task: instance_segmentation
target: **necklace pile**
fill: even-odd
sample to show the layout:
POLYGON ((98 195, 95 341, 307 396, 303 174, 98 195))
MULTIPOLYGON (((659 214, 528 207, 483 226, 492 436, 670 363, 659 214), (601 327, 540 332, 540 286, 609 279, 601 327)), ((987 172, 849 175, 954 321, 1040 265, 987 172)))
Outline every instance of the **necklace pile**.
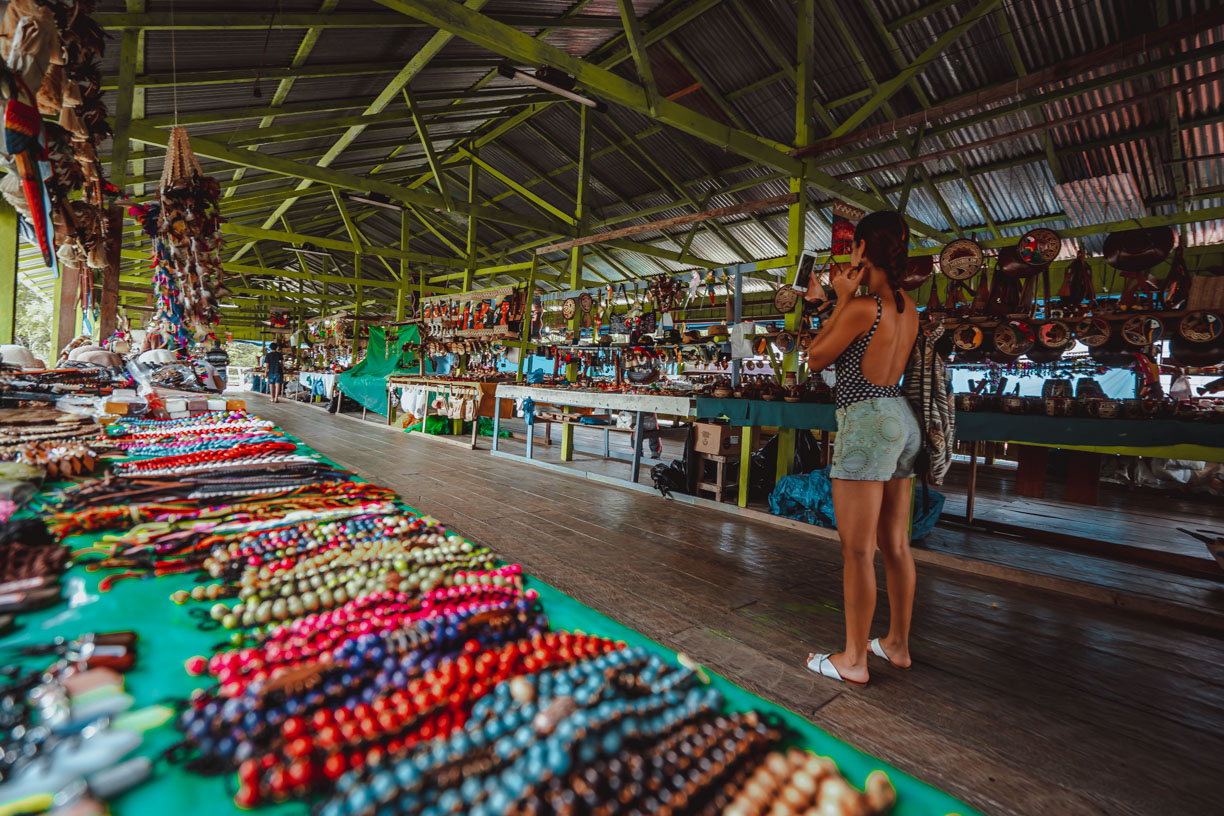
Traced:
POLYGON ((196 583, 169 594, 202 628, 224 630, 229 638, 209 654, 189 658, 184 669, 208 684, 187 699, 176 722, 183 740, 168 754, 192 770, 237 775, 236 805, 247 808, 292 800, 316 801, 318 816, 442 816, 688 814, 873 816, 893 806, 892 788, 882 775, 870 777, 864 793, 851 786, 830 762, 795 749, 783 752, 787 729, 774 717, 754 711, 733 711, 703 674, 648 649, 588 633, 555 630, 520 567, 401 504, 393 494, 303 453, 268 423, 242 413, 222 412, 168 423, 130 419, 107 432, 131 458, 116 464, 109 476, 63 491, 45 517, 54 535, 113 530, 75 558, 95 570, 123 570, 104 579, 101 591, 123 576, 194 575, 196 583))

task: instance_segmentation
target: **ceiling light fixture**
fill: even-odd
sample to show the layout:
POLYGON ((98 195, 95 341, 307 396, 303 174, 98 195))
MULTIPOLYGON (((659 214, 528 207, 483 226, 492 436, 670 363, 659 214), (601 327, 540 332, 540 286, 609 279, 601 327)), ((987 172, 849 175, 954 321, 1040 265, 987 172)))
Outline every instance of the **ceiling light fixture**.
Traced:
POLYGON ((346 200, 370 205, 401 212, 405 209, 402 205, 392 201, 390 197, 384 194, 375 192, 365 193, 355 193, 351 192, 342 194, 346 200))
POLYGON ((525 72, 508 63, 499 63, 497 70, 500 76, 525 82, 594 109, 601 113, 607 112, 607 105, 603 101, 580 95, 572 90, 574 86, 574 79, 568 75, 546 66, 537 69, 534 75, 525 72))

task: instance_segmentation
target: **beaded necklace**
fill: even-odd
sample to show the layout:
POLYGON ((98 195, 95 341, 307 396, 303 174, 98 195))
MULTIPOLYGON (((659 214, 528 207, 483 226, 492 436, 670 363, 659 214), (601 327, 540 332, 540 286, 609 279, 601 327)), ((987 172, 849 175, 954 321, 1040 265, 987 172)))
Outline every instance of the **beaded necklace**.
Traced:
POLYGON ((289 453, 297 450, 294 443, 282 441, 268 441, 259 443, 230 446, 220 449, 200 451, 145 460, 132 460, 116 463, 112 468, 117 475, 128 475, 210 463, 257 459, 274 453, 289 453))
POLYGON ((277 433, 250 433, 211 435, 196 439, 187 439, 178 441, 144 444, 137 440, 125 441, 121 445, 129 456, 146 457, 158 457, 179 455, 204 451, 216 451, 225 450, 236 444, 253 444, 280 441, 284 435, 277 433))
POLYGON ((473 703, 485 698, 489 688, 512 678, 609 654, 624 646, 606 639, 573 633, 552 633, 506 644, 477 655, 471 648, 456 658, 448 660, 391 692, 365 703, 333 709, 321 708, 309 716, 290 716, 281 725, 282 750, 276 754, 276 762, 269 762, 267 755, 245 761, 239 769, 241 788, 236 801, 245 806, 245 802, 284 798, 287 782, 292 786, 301 775, 294 772, 294 764, 307 760, 314 771, 307 786, 335 780, 345 772, 375 765, 462 726, 473 703))
POLYGON ((461 811, 471 814, 505 813, 515 801, 552 776, 568 774, 574 764, 617 753, 626 740, 639 742, 665 734, 677 726, 721 705, 721 696, 716 690, 692 688, 692 672, 667 669, 659 658, 639 648, 617 651, 575 664, 564 670, 515 679, 517 696, 511 692, 511 683, 500 683, 491 694, 477 701, 463 731, 443 742, 364 776, 351 772, 337 780, 336 795, 320 809, 320 816, 366 816, 380 803, 394 802, 397 813, 416 814, 434 806, 442 812, 461 811))

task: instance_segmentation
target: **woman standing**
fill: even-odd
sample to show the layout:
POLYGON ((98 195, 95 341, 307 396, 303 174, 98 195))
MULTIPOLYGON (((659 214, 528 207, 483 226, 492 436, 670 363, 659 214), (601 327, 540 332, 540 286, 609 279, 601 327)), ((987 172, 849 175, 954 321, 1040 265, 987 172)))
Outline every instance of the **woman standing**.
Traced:
POLYGON ((838 300, 833 314, 808 349, 809 370, 817 372, 835 362, 838 431, 830 474, 836 519, 843 550, 846 646, 839 654, 809 654, 807 668, 832 679, 861 684, 869 680, 868 651, 904 669, 910 666, 908 640, 915 586, 915 567, 908 539, 908 523, 914 462, 921 446, 920 427, 898 385, 919 331, 916 303, 899 288, 907 263, 909 228, 895 211, 880 211, 865 217, 856 227, 849 265, 840 269, 832 281, 838 300), (883 553, 890 609, 890 626, 887 636, 868 641, 877 594, 873 558, 877 548, 883 553), (867 295, 855 296, 861 285, 866 285, 867 295))

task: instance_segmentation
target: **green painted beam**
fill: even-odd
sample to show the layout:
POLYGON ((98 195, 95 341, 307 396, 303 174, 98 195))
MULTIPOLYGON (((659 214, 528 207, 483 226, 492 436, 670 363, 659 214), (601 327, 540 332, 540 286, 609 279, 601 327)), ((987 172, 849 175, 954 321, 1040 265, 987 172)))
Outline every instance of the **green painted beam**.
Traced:
MULTIPOLYGON (((303 66, 296 68, 229 69, 188 72, 173 73, 148 74, 135 78, 136 87, 171 87, 177 84, 181 87, 244 83, 258 80, 345 77, 395 73, 403 67, 401 63, 389 62, 303 66)), ((456 59, 440 60, 436 67, 440 70, 461 70, 486 67, 497 63, 494 59, 456 59)), ((120 77, 108 76, 102 79, 102 90, 117 90, 120 85, 120 77)))
MULTIPOLYGON (((321 164, 309 165, 258 152, 231 148, 208 139, 196 137, 191 140, 195 154, 235 165, 256 168, 278 174, 303 179, 299 187, 317 182, 353 190, 382 193, 397 201, 437 209, 445 209, 445 203, 440 196, 370 178, 335 171, 321 164)), ((558 232, 555 224, 522 216, 497 208, 480 205, 467 213, 485 219, 549 233, 565 234, 564 230, 558 232)), ((168 141, 168 132, 139 123, 133 123, 131 136, 135 140, 164 147, 168 141)), ((291 198, 285 200, 265 223, 275 224, 284 211, 288 211, 287 203, 296 199, 291 198)))
POLYGON ((960 0, 935 0, 887 23, 887 30, 891 32, 920 21, 933 14, 957 3, 960 0))
POLYGON ((362 252, 362 242, 361 237, 349 213, 345 202, 337 188, 333 187, 330 190, 334 204, 352 244, 351 248, 353 252, 358 253, 362 252))
POLYGON ((652 113, 654 109, 653 101, 658 97, 658 93, 646 46, 643 41, 635 9, 631 0, 618 0, 618 4, 622 25, 632 58, 637 69, 639 80, 645 91, 647 101, 652 113))
POLYGON ((956 24, 943 33, 905 68, 896 75, 882 83, 869 99, 835 129, 831 137, 841 136, 857 128, 872 114, 932 61, 940 56, 956 41, 989 15, 1003 0, 982 0, 958 20, 956 24))
POLYGON ((316 236, 272 230, 227 222, 221 227, 224 233, 257 240, 265 240, 280 244, 311 244, 318 248, 354 254, 405 260, 429 265, 452 268, 463 268, 464 264, 461 260, 407 251, 390 247, 355 245, 351 242, 316 236))
MULTIPOLYGON (((608 70, 574 57, 551 45, 541 42, 448 0, 376 0, 382 5, 429 23, 510 59, 525 64, 550 66, 574 76, 577 83, 598 97, 646 115, 651 115, 651 106, 643 88, 608 70)), ((788 174, 793 177, 804 176, 809 184, 859 207, 871 210, 888 208, 886 203, 822 172, 811 163, 795 159, 768 139, 721 124, 671 100, 660 98, 655 103, 655 118, 662 123, 788 174)), ((947 238, 943 232, 914 219, 910 225, 920 234, 939 239, 947 238)), ((983 0, 987 3, 995 3, 1001 0, 983 0)))
MULTIPOLYGON (((96 12, 91 16, 103 29, 192 30, 228 30, 316 28, 323 30, 334 29, 380 29, 421 28, 425 25, 394 14, 357 12, 340 14, 306 13, 185 12, 148 13, 96 12)), ((500 22, 519 28, 620 29, 615 18, 598 16, 553 17, 524 15, 494 15, 500 22)))
MULTIPOLYGON (((431 37, 413 56, 407 63, 400 66, 395 76, 363 112, 363 116, 381 113, 398 97, 403 89, 432 62, 453 37, 450 32, 440 31, 431 37)), ((319 168, 326 168, 361 135, 365 128, 359 124, 348 129, 316 163, 319 168)), ((278 217, 292 207, 295 199, 288 199, 280 204, 265 221, 264 228, 275 224, 278 217)), ((466 0, 463 10, 476 14, 489 0, 466 0)), ((304 176, 298 187, 304 190, 314 183, 314 179, 304 176)), ((238 251, 235 257, 241 257, 245 247, 238 251)), ((409 199, 400 199, 413 203, 420 203, 409 199)), ((444 200, 442 206, 447 206, 444 200)))
POLYGON ((438 161, 433 145, 423 118, 407 86, 402 89, 403 97, 408 109, 419 140, 423 148, 426 159, 434 178, 435 183, 446 204, 446 210, 454 210, 453 200, 438 161))
POLYGON ((135 82, 140 42, 140 32, 134 28, 124 30, 121 41, 120 56, 120 85, 115 106, 112 143, 112 155, 109 170, 110 181, 121 189, 126 186, 125 181, 128 175, 128 159, 130 147, 129 134, 130 125, 133 117, 133 100, 136 89, 135 82))
MULTIPOLYGON (((290 67, 296 69, 304 65, 322 33, 323 29, 318 27, 307 28, 291 62, 290 67)), ((297 77, 285 77, 280 80, 270 102, 270 108, 274 111, 283 106, 297 77)), ((323 0, 318 17, 331 18, 339 0, 323 0)), ((270 129, 277 113, 273 112, 260 118, 259 128, 270 129)), ((235 182, 244 176, 247 168, 237 168, 232 177, 235 182)), ((225 190, 225 198, 231 198, 236 190, 236 186, 225 190)), ((235 144, 232 133, 228 144, 235 144)))
MULTIPOLYGON (((259 118, 266 116, 293 113, 327 113, 364 109, 368 103, 346 97, 342 99, 320 100, 316 102, 292 103, 276 107, 265 106, 207 110, 181 113, 178 118, 181 125, 208 124, 259 118)), ((495 110, 516 105, 557 100, 555 96, 536 94, 523 95, 520 91, 501 90, 480 94, 456 94, 452 92, 427 92, 414 94, 415 101, 455 100, 443 105, 421 105, 421 111, 426 119, 441 118, 452 112, 467 112, 479 110, 495 110)), ((147 117, 144 122, 159 127, 168 127, 174 125, 174 115, 147 117)))
POLYGON ((467 150, 460 147, 460 153, 470 158, 473 166, 479 166, 525 201, 539 209, 546 214, 556 218, 572 226, 577 223, 574 218, 539 196, 533 193, 521 184, 467 150))
MULTIPOLYGON (((334 283, 351 286, 359 283, 392 291, 396 285, 395 281, 370 278, 359 278, 301 272, 294 270, 265 268, 261 266, 228 262, 221 263, 223 270, 232 275, 264 275, 295 280, 299 279, 327 283, 334 283)), ((119 252, 122 259, 148 263, 149 257, 146 251, 124 249, 119 252)))

